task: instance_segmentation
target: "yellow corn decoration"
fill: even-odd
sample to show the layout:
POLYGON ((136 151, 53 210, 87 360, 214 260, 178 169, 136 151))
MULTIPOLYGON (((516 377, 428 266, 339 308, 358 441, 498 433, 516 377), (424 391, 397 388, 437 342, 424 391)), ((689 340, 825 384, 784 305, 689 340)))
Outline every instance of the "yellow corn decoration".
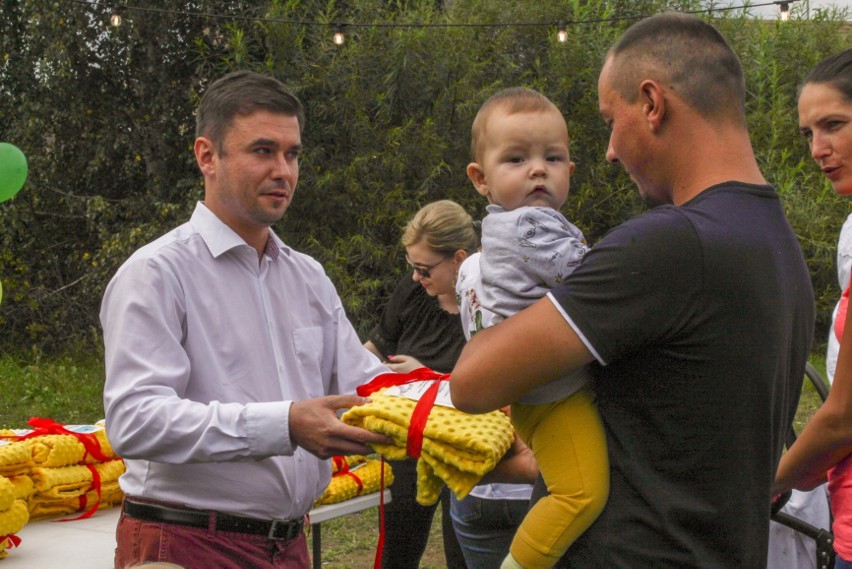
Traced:
MULTIPOLYGON (((463 499, 485 474, 493 468, 511 446, 514 434, 510 419, 500 411, 477 415, 466 414, 453 408, 436 405, 431 410, 424 430, 421 456, 417 463, 418 482, 417 501, 424 506, 436 503, 444 482, 459 499, 463 499)), ((374 449, 388 459, 396 460, 405 459, 410 419, 417 401, 402 397, 384 395, 384 389, 371 394, 369 403, 347 410, 342 417, 343 422, 385 435, 393 440, 393 445, 374 445, 374 449)))
POLYGON ((382 468, 384 468, 384 482, 385 488, 393 483, 393 474, 390 465, 379 460, 371 459, 356 464, 348 470, 351 476, 347 473, 342 473, 334 475, 328 487, 314 505, 331 504, 348 500, 357 496, 380 491, 381 484, 382 468), (361 481, 362 489, 359 490, 358 482, 352 476, 356 477, 361 481))

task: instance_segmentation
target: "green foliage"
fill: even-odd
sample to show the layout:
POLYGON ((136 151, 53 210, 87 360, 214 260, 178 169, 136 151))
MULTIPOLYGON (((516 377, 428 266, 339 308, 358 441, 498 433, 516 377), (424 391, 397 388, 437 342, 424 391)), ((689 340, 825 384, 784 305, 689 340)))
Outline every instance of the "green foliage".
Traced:
MULTIPOLYGON (((105 5, 47 0, 0 0, 0 139, 18 145, 30 159, 30 180, 15 199, 0 205, 0 275, 5 297, 0 305, 1 347, 63 352, 69 345, 98 342, 98 304, 109 278, 132 251, 186 219, 204 192, 192 155, 195 106, 207 83, 229 70, 249 68, 273 74, 287 83, 306 103, 308 114, 300 183, 295 203, 276 229, 291 246, 317 257, 338 287, 350 317, 363 336, 373 324, 389 291, 404 268, 399 238, 402 226, 418 208, 435 199, 452 198, 481 218, 485 204, 466 179, 470 124, 480 104, 499 88, 522 84, 542 91, 562 109, 569 124, 576 171, 565 213, 595 242, 612 227, 643 209, 632 183, 620 169, 605 162, 608 134, 597 112, 597 75, 607 49, 636 16, 667 10, 693 11, 707 7, 706 2, 653 0, 628 1, 544 0, 533 2, 401 0, 275 0, 247 3, 234 0, 195 0, 169 3, 174 12, 230 14, 234 19, 129 11, 121 28, 110 28, 105 5), (567 44, 556 43, 554 27, 540 22, 572 21, 567 44), (337 23, 349 23, 345 45, 335 46, 330 37, 337 23), (513 24, 462 28, 456 24, 513 24)), ((742 10, 714 13, 712 19, 742 58, 747 76, 749 125, 764 174, 778 187, 813 274, 822 331, 838 293, 834 265, 835 240, 850 204, 835 196, 812 162, 796 129, 796 85, 818 59, 851 43, 838 11, 815 11, 809 21, 798 17, 785 24, 755 20, 742 10)))
POLYGON ((0 357, 0 373, 4 395, 0 400, 0 428, 27 428, 27 421, 32 417, 44 417, 66 424, 91 424, 104 418, 102 395, 104 373, 102 358, 96 353, 83 356, 66 354, 57 358, 46 358, 37 353, 13 357, 8 355, 0 357))

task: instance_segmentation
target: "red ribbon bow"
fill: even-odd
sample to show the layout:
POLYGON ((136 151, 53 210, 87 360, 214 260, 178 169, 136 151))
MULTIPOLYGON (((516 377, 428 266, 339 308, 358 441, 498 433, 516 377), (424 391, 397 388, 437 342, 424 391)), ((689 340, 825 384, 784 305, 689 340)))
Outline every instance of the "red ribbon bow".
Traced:
POLYGON ((451 375, 436 372, 426 367, 422 367, 407 373, 386 373, 378 375, 369 383, 359 386, 355 391, 362 396, 367 396, 385 387, 397 386, 419 381, 433 381, 432 385, 427 389, 417 402, 411 416, 407 436, 407 447, 406 451, 408 456, 416 459, 420 457, 422 451, 423 435, 428 418, 435 402, 441 381, 448 381, 451 375))
POLYGON ((21 542, 21 538, 14 534, 9 534, 5 535, 0 535, 0 545, 6 540, 10 541, 8 547, 11 548, 18 547, 21 542))
POLYGON ((112 459, 104 455, 101 449, 100 444, 96 437, 90 434, 77 433, 67 429, 61 424, 49 419, 33 417, 27 423, 35 428, 32 432, 20 437, 21 440, 50 434, 69 435, 73 436, 79 440, 85 448, 86 454, 101 462, 105 462, 112 459))
POLYGON ((333 458, 334 463, 337 468, 337 471, 333 473, 333 477, 347 475, 355 481, 357 486, 357 491, 356 495, 361 495, 363 488, 363 482, 358 476, 351 471, 348 463, 344 457, 336 455, 333 458))

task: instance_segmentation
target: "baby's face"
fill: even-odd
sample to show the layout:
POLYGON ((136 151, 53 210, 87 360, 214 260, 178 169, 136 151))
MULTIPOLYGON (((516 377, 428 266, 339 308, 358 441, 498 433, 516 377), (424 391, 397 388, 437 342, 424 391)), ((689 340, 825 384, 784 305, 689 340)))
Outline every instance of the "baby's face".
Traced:
POLYGON ((559 209, 564 203, 568 195, 570 177, 575 165, 570 161, 568 131, 564 119, 557 109, 509 114, 505 108, 496 108, 488 118, 485 128, 480 165, 484 176, 485 193, 479 188, 490 200, 508 210, 513 210, 523 206, 539 206, 559 209))

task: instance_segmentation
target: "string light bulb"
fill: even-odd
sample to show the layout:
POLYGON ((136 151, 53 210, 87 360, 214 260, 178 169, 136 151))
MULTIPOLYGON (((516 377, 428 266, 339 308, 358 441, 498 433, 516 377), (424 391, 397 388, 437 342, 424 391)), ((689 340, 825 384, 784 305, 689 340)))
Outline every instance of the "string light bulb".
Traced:
POLYGON ((781 21, 785 22, 789 20, 789 4, 786 2, 780 2, 780 17, 781 21))
POLYGON ((121 27, 123 19, 122 16, 122 9, 118 7, 113 7, 110 17, 110 24, 114 27, 121 27))
POLYGON ((345 37, 343 29, 340 25, 335 30, 333 37, 333 43, 339 46, 345 44, 345 37))
POLYGON ((568 34, 566 28, 566 23, 561 21, 558 25, 557 36, 557 41, 560 43, 566 43, 568 39, 568 34))

